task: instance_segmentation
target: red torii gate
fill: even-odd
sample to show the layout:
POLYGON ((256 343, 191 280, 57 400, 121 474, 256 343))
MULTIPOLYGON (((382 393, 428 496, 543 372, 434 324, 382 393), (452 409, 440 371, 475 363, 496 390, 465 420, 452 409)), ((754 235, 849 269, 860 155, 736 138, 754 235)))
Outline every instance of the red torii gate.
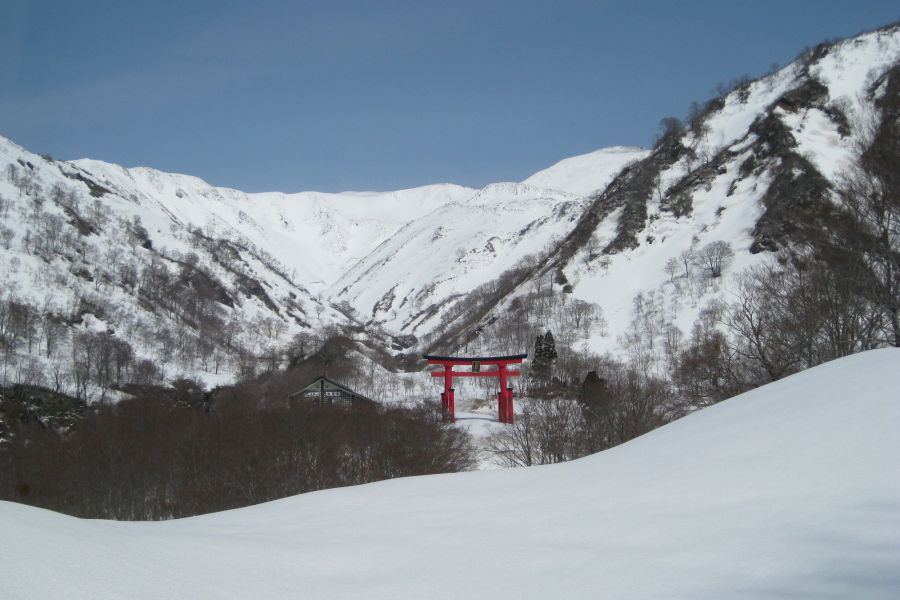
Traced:
POLYGON ((443 371, 431 371, 431 377, 444 377, 444 391, 441 395, 442 406, 452 422, 455 422, 455 401, 452 381, 453 377, 498 377, 500 381, 500 390, 498 394, 498 410, 500 422, 512 424, 514 420, 513 401, 513 389, 508 384, 508 377, 520 376, 520 371, 507 369, 508 365, 521 364, 528 354, 491 357, 448 357, 429 355, 422 356, 431 365, 443 366, 443 371), (471 371, 454 371, 453 366, 472 366, 471 371), (481 365, 496 365, 496 369, 481 372, 481 365))

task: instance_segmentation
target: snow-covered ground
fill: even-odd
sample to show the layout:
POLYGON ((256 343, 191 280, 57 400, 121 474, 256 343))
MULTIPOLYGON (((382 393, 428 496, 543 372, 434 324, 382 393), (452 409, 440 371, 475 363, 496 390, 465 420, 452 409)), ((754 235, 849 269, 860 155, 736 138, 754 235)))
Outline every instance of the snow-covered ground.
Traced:
POLYGON ((163 523, 124 523, 80 520, 16 504, 0 503, 0 598, 416 598, 867 598, 896 599, 900 584, 900 406, 900 350, 886 349, 840 359, 708 408, 619 447, 572 463, 543 467, 412 478, 308 494, 240 510, 163 523))

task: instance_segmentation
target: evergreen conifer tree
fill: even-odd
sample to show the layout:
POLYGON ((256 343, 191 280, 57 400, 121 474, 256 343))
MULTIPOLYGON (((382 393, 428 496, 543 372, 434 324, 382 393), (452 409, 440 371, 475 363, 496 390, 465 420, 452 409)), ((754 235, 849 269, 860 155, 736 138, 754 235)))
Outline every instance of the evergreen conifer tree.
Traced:
POLYGON ((544 335, 537 335, 535 342, 535 348, 532 363, 532 374, 535 379, 545 381, 549 380, 551 374, 552 366, 558 356, 555 345, 555 341, 550 330, 544 335))
POLYGON ((558 358, 558 354, 556 349, 555 340, 551 331, 548 330, 544 337, 543 348, 548 365, 548 366, 552 366, 558 358))

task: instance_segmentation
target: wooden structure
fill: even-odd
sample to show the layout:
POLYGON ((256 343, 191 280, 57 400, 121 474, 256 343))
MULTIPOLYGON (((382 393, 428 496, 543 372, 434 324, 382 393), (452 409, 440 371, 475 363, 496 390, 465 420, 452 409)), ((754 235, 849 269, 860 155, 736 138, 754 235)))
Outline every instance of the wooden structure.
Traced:
POLYGON ((430 372, 432 377, 444 377, 444 391, 441 395, 443 409, 451 421, 455 421, 455 401, 452 381, 454 377, 499 377, 500 389, 498 396, 498 420, 502 423, 512 424, 514 420, 513 397, 513 389, 508 384, 508 378, 521 375, 519 370, 508 370, 508 365, 521 364, 527 357, 527 353, 518 355, 489 357, 446 357, 430 355, 423 355, 430 365, 442 366, 443 370, 430 372), (471 366, 471 371, 454 371, 453 366, 471 366), (496 366, 496 369, 482 370, 483 365, 496 366))
POLYGON ((288 400, 303 400, 316 403, 316 405, 323 406, 333 405, 351 408, 362 405, 374 405, 375 401, 355 392, 347 387, 324 376, 319 376, 312 383, 301 389, 288 395, 288 400))

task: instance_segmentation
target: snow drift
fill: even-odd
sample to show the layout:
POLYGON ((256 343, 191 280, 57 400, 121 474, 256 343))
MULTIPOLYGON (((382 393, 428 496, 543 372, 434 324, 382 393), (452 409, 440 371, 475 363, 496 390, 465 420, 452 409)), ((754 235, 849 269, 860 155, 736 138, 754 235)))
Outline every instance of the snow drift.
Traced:
POLYGON ((16 504, 0 503, 0 598, 183 598, 787 598, 895 598, 900 586, 900 426, 898 349, 885 349, 838 360, 718 404, 612 450, 570 463, 546 467, 412 478, 313 493, 245 509, 164 523, 128 523, 80 520, 16 504))

